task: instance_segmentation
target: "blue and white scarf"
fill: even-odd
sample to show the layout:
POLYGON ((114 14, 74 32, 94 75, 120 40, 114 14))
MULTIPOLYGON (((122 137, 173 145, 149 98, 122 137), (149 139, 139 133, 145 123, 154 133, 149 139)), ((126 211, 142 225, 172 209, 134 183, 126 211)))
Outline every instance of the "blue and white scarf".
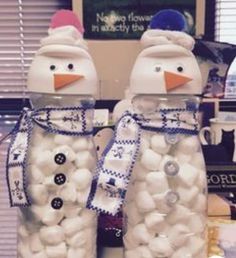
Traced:
POLYGON ((117 214, 124 200, 127 189, 130 179, 131 173, 139 152, 141 130, 146 130, 169 134, 169 135, 178 134, 197 135, 199 130, 198 125, 198 111, 194 108, 188 108, 186 109, 161 109, 149 114, 143 115, 126 112, 118 122, 116 126, 114 135, 106 148, 97 164, 95 176, 87 204, 87 207, 98 212, 113 215, 117 214))
POLYGON ((93 108, 73 107, 47 107, 36 110, 32 110, 25 107, 15 127, 11 133, 12 135, 11 142, 8 151, 6 167, 7 175, 7 179, 10 201, 11 206, 30 206, 30 199, 27 193, 27 167, 28 149, 33 128, 35 123, 49 133, 73 136, 88 135, 93 133, 93 127, 92 123, 93 117, 93 108))

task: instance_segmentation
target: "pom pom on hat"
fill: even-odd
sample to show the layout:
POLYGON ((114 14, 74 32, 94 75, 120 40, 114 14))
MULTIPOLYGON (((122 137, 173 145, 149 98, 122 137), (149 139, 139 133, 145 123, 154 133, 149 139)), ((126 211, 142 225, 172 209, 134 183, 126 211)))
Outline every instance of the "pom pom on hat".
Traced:
POLYGON ((53 16, 51 20, 50 28, 54 29, 56 28, 70 25, 73 26, 82 34, 84 33, 84 28, 79 19, 74 12, 73 12, 69 10, 58 10, 53 16))
POLYGON ((185 31, 187 27, 187 23, 185 18, 183 14, 178 11, 170 9, 166 9, 168 10, 163 10, 154 15, 150 23, 150 29, 170 30, 173 31, 185 31))

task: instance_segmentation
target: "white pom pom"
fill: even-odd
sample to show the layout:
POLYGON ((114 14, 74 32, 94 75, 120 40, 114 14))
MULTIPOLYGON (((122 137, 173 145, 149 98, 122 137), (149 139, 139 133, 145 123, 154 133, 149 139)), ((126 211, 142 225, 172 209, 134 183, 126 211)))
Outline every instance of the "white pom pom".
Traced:
POLYGON ((59 145, 66 145, 71 146, 73 142, 73 137, 65 135, 56 134, 54 138, 54 142, 59 145))
POLYGON ((149 247, 151 251, 155 257, 169 257, 173 254, 174 250, 172 248, 168 239, 164 237, 156 237, 158 238, 151 239, 149 243, 149 247))
POLYGON ((141 158, 141 162, 143 166, 149 170, 156 171, 154 170, 158 170, 162 157, 161 155, 157 153, 150 149, 147 149, 143 154, 141 158))
POLYGON ((169 188, 169 186, 167 178, 165 173, 163 172, 151 172, 147 175, 146 179, 147 185, 147 189, 149 193, 154 194, 166 192, 169 188))
POLYGON ((137 194, 135 200, 137 207, 140 212, 149 212, 155 209, 156 206, 154 201, 151 195, 146 191, 142 191, 138 193, 137 194))
POLYGON ((78 190, 83 190, 89 187, 91 187, 90 186, 92 179, 92 174, 88 169, 84 168, 83 169, 79 169, 77 170, 73 173, 71 175, 70 181, 73 182, 78 190))
POLYGON ((76 217, 74 218, 67 218, 62 221, 61 225, 63 228, 66 236, 69 237, 73 236, 75 234, 84 228, 84 224, 82 219, 80 217, 76 217))
POLYGON ((49 245, 56 245, 64 241, 65 237, 63 230, 64 229, 60 226, 56 225, 56 226, 47 227, 43 227, 41 228, 39 233, 41 241, 46 244, 49 245))
POLYGON ((33 233, 29 238, 29 245, 32 252, 39 252, 43 250, 44 248, 44 247, 42 243, 38 233, 33 233))
POLYGON ((132 233, 134 238, 138 243, 143 244, 148 244, 151 239, 154 238, 154 233, 148 230, 145 224, 139 224, 137 225, 133 228, 133 229, 132 233))
POLYGON ((32 203, 39 205, 45 205, 48 201, 49 196, 48 193, 46 186, 45 186, 41 184, 30 184, 32 185, 28 185, 28 191, 29 195, 32 200, 32 203))
POLYGON ((170 148, 170 144, 169 144, 166 142, 164 134, 157 134, 153 136, 152 135, 151 142, 151 147, 156 153, 161 154, 165 154, 169 152, 170 148))
POLYGON ((72 147, 76 153, 77 152, 83 151, 88 149, 88 141, 86 137, 80 137, 74 141, 72 145, 72 147))
POLYGON ((46 248, 46 253, 48 257, 49 258, 67 258, 67 248, 65 243, 63 242, 58 245, 48 246, 46 248))

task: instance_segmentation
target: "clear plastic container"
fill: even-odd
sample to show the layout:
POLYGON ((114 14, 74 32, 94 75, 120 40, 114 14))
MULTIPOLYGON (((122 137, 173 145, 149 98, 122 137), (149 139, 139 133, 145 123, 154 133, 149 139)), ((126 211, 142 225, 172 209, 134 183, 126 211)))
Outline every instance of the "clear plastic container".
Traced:
POLYGON ((140 149, 132 172, 124 206, 124 214, 125 228, 124 232, 125 258, 207 258, 207 251, 206 247, 207 239, 206 229, 207 213, 207 185, 205 165, 200 143, 197 133, 197 125, 196 112, 199 106, 199 98, 192 96, 165 96, 157 95, 155 96, 144 95, 133 98, 133 108, 138 117, 142 117, 140 149), (155 125, 156 129, 149 125, 155 125))
MULTIPOLYGON (((18 258, 96 258, 96 250, 97 218, 95 212, 85 208, 97 159, 93 138, 92 134, 80 136, 72 136, 49 133, 34 122, 28 153, 27 170, 27 191, 32 205, 28 207, 20 208, 19 216, 18 245, 18 258)), ((31 98, 34 109, 39 109, 43 107, 61 107, 65 106, 73 107, 77 106, 84 107, 93 107, 95 102, 91 97, 85 96, 38 94, 32 94, 31 98)), ((91 112, 91 116, 86 117, 86 123, 92 124, 93 117, 91 112)), ((76 111, 74 111, 74 116, 76 116, 76 111)))

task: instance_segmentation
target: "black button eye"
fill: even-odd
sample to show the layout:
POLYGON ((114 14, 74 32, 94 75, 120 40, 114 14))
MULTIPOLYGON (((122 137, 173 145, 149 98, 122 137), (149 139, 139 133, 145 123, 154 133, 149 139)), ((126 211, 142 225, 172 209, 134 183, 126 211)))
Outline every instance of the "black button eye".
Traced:
POLYGON ((51 65, 50 68, 51 72, 52 71, 56 70, 56 66, 55 65, 51 65))
POLYGON ((65 163, 66 162, 66 158, 65 154, 61 153, 59 153, 55 155, 54 159, 56 164, 61 165, 65 163))
POLYGON ((97 146, 96 150, 99 151, 100 150, 100 146, 97 146))
POLYGON ((62 208, 63 204, 63 200, 61 198, 57 197, 55 198, 51 201, 51 207, 54 209, 58 210, 62 208))
POLYGON ((183 72, 183 70, 184 70, 182 66, 179 66, 177 69, 178 72, 183 72))
POLYGON ((161 71, 161 67, 160 66, 156 66, 155 69, 156 72, 160 72, 161 71))
POLYGON ((74 65, 70 63, 71 64, 67 64, 69 65, 67 66, 69 70, 73 70, 74 69, 74 65))

